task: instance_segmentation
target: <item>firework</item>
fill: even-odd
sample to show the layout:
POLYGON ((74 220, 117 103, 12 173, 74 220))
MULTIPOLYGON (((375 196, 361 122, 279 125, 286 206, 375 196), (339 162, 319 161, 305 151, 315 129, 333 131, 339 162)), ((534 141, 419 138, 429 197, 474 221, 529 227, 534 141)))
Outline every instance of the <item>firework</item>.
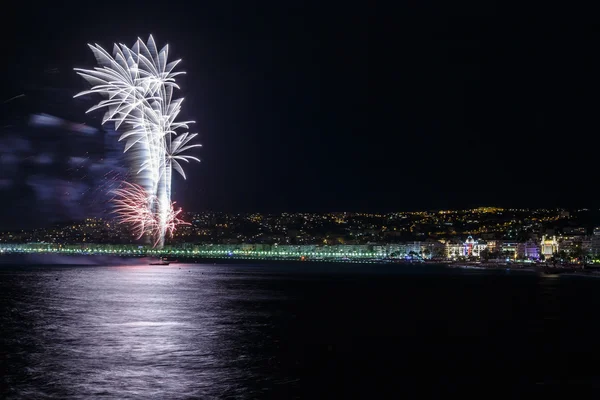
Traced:
POLYGON ((177 226, 182 225, 191 225, 191 224, 182 220, 177 217, 182 211, 181 207, 177 210, 174 209, 175 202, 171 202, 167 215, 166 224, 166 232, 172 237, 177 226))
POLYGON ((171 179, 173 168, 185 178, 185 174, 180 162, 201 161, 195 157, 182 154, 188 150, 202 145, 188 143, 198 134, 185 132, 194 121, 176 121, 184 98, 173 99, 173 89, 180 89, 174 78, 183 72, 173 72, 180 60, 168 62, 168 44, 159 51, 151 35, 146 44, 140 39, 130 48, 122 44, 114 45, 112 56, 97 44, 89 46, 96 57, 99 66, 91 70, 74 69, 92 85, 91 89, 80 93, 75 97, 98 92, 106 97, 87 112, 106 108, 102 123, 113 122, 116 129, 122 131, 119 141, 125 141, 124 151, 132 153, 133 169, 137 174, 137 186, 125 186, 116 193, 116 208, 123 222, 135 222, 137 234, 141 237, 145 233, 152 233, 156 246, 163 247, 166 232, 172 233, 176 225, 183 222, 177 217, 181 210, 175 212, 171 200, 171 179), (141 199, 142 189, 146 197, 141 199))
POLYGON ((134 231, 138 239, 142 237, 145 233, 155 234, 158 229, 157 219, 151 209, 151 205, 157 200, 152 196, 148 196, 145 189, 139 185, 127 182, 123 182, 123 186, 113 191, 115 195, 113 199, 115 206, 114 212, 118 214, 118 222, 130 224, 134 227, 134 231))
MULTIPOLYGON (((117 213, 118 221, 132 226, 135 234, 138 239, 147 234, 154 238, 154 246, 158 245, 160 226, 161 222, 159 214, 152 212, 150 205, 161 202, 153 196, 148 196, 146 191, 142 186, 127 182, 122 182, 122 186, 113 191, 115 195, 113 199, 115 206, 114 212, 117 213)), ((174 202, 167 205, 166 209, 165 232, 172 237, 175 230, 178 225, 191 225, 179 219, 178 215, 182 212, 181 208, 174 210, 174 202)))

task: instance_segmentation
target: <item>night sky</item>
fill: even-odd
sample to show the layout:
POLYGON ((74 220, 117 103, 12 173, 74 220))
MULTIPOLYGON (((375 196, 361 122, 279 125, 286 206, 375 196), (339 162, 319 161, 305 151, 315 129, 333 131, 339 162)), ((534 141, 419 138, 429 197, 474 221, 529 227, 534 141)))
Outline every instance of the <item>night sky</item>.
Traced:
MULTIPOLYGON (((173 198, 187 210, 282 212, 287 211, 385 211, 467 207, 483 205, 536 207, 541 206, 594 206, 598 119, 600 24, 582 19, 531 17, 536 9, 507 14, 488 1, 448 6, 443 2, 427 2, 392 10, 357 3, 319 2, 192 2, 179 4, 170 2, 117 5, 106 2, 62 4, 46 9, 11 9, 3 26, 2 97, 2 136, 18 133, 23 116, 42 112, 74 122, 85 122, 100 129, 101 111, 86 117, 84 111, 94 103, 71 100, 71 96, 88 87, 71 69, 75 67, 94 67, 95 59, 85 43, 98 43, 110 50, 114 41, 130 44, 153 33, 159 47, 169 42, 171 59, 182 58, 183 118, 195 119, 203 148, 196 152, 203 163, 187 166, 188 182, 175 177, 173 198)), ((4 195, 14 204, 20 195, 4 195)))

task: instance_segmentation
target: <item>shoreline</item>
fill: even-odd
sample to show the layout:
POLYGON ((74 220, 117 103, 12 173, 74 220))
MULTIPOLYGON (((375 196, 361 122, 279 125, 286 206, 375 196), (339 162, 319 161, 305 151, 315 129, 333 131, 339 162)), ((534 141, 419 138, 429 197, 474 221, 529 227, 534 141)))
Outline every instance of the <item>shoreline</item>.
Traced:
MULTIPOLYGON (((585 269, 566 266, 552 267, 546 264, 507 263, 457 262, 437 260, 419 261, 372 259, 334 259, 262 258, 229 256, 231 257, 180 257, 176 260, 171 260, 170 264, 198 264, 202 263, 223 264, 271 264, 284 262, 299 265, 303 263, 314 264, 333 264, 374 265, 385 266, 440 267, 449 269, 469 271, 486 271, 527 272, 541 275, 587 277, 600 278, 600 268, 594 267, 585 269)), ((144 266, 155 260, 157 257, 141 256, 59 254, 0 253, 0 265, 23 266, 29 265, 50 266, 104 266, 108 265, 123 266, 131 265, 144 266)))

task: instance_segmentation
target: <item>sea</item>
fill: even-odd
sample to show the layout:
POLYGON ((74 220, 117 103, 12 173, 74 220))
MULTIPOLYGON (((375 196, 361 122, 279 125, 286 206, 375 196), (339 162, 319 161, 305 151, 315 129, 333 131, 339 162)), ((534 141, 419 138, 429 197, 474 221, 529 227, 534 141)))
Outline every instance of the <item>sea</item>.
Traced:
POLYGON ((363 398, 368 399, 437 397, 467 393, 485 397, 502 394, 514 397, 551 394, 598 393, 600 382, 600 279, 508 271, 456 270, 440 266, 312 263, 304 262, 170 264, 163 266, 136 261, 101 265, 52 265, 0 264, 0 399, 334 399, 363 398))

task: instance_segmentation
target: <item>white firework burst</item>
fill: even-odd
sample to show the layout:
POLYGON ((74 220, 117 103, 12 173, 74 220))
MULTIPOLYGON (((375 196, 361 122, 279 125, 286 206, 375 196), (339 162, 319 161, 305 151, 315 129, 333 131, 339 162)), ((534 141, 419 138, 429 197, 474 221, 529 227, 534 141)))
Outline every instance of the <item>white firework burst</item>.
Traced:
MULTIPOLYGON (((95 93, 102 94, 105 98, 87 112, 105 108, 106 112, 101 123, 114 122, 116 129, 122 131, 119 141, 125 141, 124 152, 135 149, 134 167, 141 185, 145 190, 147 198, 147 209, 138 212, 152 214, 157 226, 153 231, 156 238, 155 243, 161 248, 164 244, 165 233, 174 229, 173 223, 180 220, 174 217, 171 201, 171 183, 172 169, 176 170, 185 178, 185 174, 179 161, 200 161, 199 159, 182 153, 194 147, 202 147, 198 144, 187 144, 198 134, 185 132, 194 121, 175 121, 181 109, 183 98, 173 99, 173 89, 180 89, 174 78, 185 72, 173 72, 181 60, 168 62, 168 44, 159 51, 151 35, 146 44, 140 39, 130 48, 122 44, 114 44, 112 56, 97 44, 89 46, 95 55, 99 66, 92 69, 74 69, 92 85, 91 89, 79 93, 75 97, 95 93)), ((140 215, 140 219, 148 218, 140 215)))

